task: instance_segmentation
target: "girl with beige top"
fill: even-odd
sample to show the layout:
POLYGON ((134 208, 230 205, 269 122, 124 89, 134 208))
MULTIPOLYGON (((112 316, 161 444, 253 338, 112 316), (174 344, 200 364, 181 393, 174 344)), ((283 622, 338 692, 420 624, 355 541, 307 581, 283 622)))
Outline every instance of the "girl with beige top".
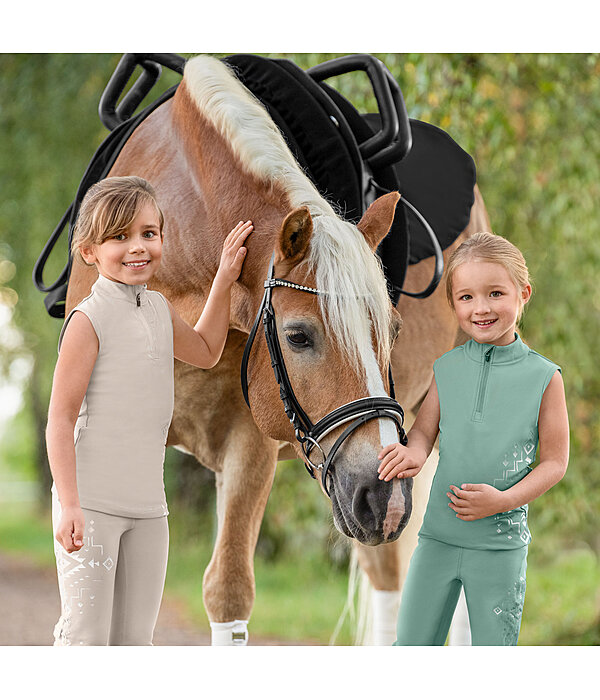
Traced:
POLYGON ((146 284, 161 264, 164 220, 151 186, 140 177, 109 177, 93 186, 83 199, 71 246, 88 265, 96 265, 99 275, 90 295, 68 314, 59 338, 59 355, 54 375, 46 436, 49 460, 53 478, 53 523, 62 614, 55 630, 56 645, 150 645, 162 597, 168 552, 167 508, 163 482, 163 466, 166 438, 173 411, 173 358, 204 368, 214 367, 223 352, 229 325, 231 287, 241 272, 246 253, 244 242, 253 229, 251 222, 240 222, 225 240, 220 264, 202 314, 192 330, 159 292, 148 290, 146 284))

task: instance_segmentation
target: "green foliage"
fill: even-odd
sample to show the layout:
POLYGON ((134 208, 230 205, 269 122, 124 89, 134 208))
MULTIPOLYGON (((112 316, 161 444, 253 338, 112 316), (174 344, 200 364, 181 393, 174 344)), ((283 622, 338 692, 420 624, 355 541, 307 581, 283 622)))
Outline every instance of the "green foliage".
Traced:
POLYGON ((38 476, 35 460, 36 456, 30 437, 34 430, 34 426, 31 419, 31 412, 24 406, 15 416, 11 422, 10 429, 6 431, 0 444, 0 481, 7 482, 17 480, 35 482, 38 476))

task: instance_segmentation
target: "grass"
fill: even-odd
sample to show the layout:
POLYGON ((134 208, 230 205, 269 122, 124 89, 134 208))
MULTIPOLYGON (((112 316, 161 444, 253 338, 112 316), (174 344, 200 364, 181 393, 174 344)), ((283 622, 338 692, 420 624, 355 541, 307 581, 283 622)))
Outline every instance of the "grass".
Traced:
POLYGON ((590 643, 598 644, 600 631, 600 564, 596 556, 588 549, 578 549, 560 552, 553 562, 544 566, 538 565, 534 543, 530 549, 527 576, 527 588, 519 643, 525 645, 542 645, 569 644, 582 645, 590 643), (583 640, 593 638, 595 633, 596 642, 587 642, 583 640))
MULTIPOLYGON (((300 560, 281 559, 271 563, 257 556, 255 563, 256 588, 257 592, 250 628, 251 634, 256 637, 266 637, 326 644, 337 622, 346 598, 348 572, 338 569, 321 556, 307 554, 300 560)), ((591 551, 584 549, 564 550, 550 560, 537 555, 534 543, 530 549, 526 599, 519 645, 586 645, 599 643, 600 563, 591 551)), ((171 545, 165 593, 183 603, 191 621, 208 631, 209 627, 201 596, 202 575, 211 555, 212 544, 205 534, 193 535, 189 526, 172 515, 170 519, 171 545)), ((0 547, 3 551, 28 557, 41 566, 54 567, 50 516, 37 513, 30 507, 5 506, 0 513, 0 547)), ((337 639, 337 644, 350 644, 352 639, 350 624, 346 621, 337 639)))

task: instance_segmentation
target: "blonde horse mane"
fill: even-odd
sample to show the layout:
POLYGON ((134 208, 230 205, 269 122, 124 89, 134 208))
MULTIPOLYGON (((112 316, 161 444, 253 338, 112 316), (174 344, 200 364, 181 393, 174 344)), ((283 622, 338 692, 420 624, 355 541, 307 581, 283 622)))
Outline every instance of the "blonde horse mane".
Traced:
MULTIPOLYGON (((261 181, 280 185, 288 195, 292 208, 307 205, 313 218, 313 234, 306 262, 309 270, 315 275, 317 287, 327 293, 319 296, 322 314, 332 334, 356 371, 366 370, 367 377, 380 374, 373 365, 372 337, 374 333, 379 360, 387 363, 391 348, 389 328, 391 310, 384 276, 379 260, 372 252, 356 226, 340 218, 334 209, 319 193, 297 163, 278 129, 263 106, 243 85, 223 62, 213 57, 202 55, 190 59, 185 66, 184 81, 195 105, 201 113, 225 139, 246 171, 261 181)), ((380 393, 381 387, 375 386, 369 388, 373 393, 380 393)))

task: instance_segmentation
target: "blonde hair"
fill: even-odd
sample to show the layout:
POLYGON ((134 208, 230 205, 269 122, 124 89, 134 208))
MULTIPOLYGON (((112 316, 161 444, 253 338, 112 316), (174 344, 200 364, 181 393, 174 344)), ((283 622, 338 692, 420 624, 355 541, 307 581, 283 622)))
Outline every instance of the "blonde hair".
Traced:
POLYGON ((82 201, 73 233, 71 248, 72 255, 80 254, 80 247, 95 244, 100 245, 111 237, 127 230, 143 206, 150 203, 155 207, 159 218, 160 233, 162 238, 164 222, 164 216, 157 202, 154 188, 143 178, 136 176, 107 177, 91 186, 82 201))
MULTIPOLYGON (((452 283, 454 271, 462 264, 471 261, 481 261, 501 264, 507 271, 516 288, 519 292, 532 283, 525 259, 520 250, 508 240, 499 235, 487 232, 481 232, 475 234, 462 243, 453 253, 448 261, 445 272, 446 293, 449 304, 453 309, 452 283)), ((521 319, 525 303, 521 301, 517 322, 521 319)))

